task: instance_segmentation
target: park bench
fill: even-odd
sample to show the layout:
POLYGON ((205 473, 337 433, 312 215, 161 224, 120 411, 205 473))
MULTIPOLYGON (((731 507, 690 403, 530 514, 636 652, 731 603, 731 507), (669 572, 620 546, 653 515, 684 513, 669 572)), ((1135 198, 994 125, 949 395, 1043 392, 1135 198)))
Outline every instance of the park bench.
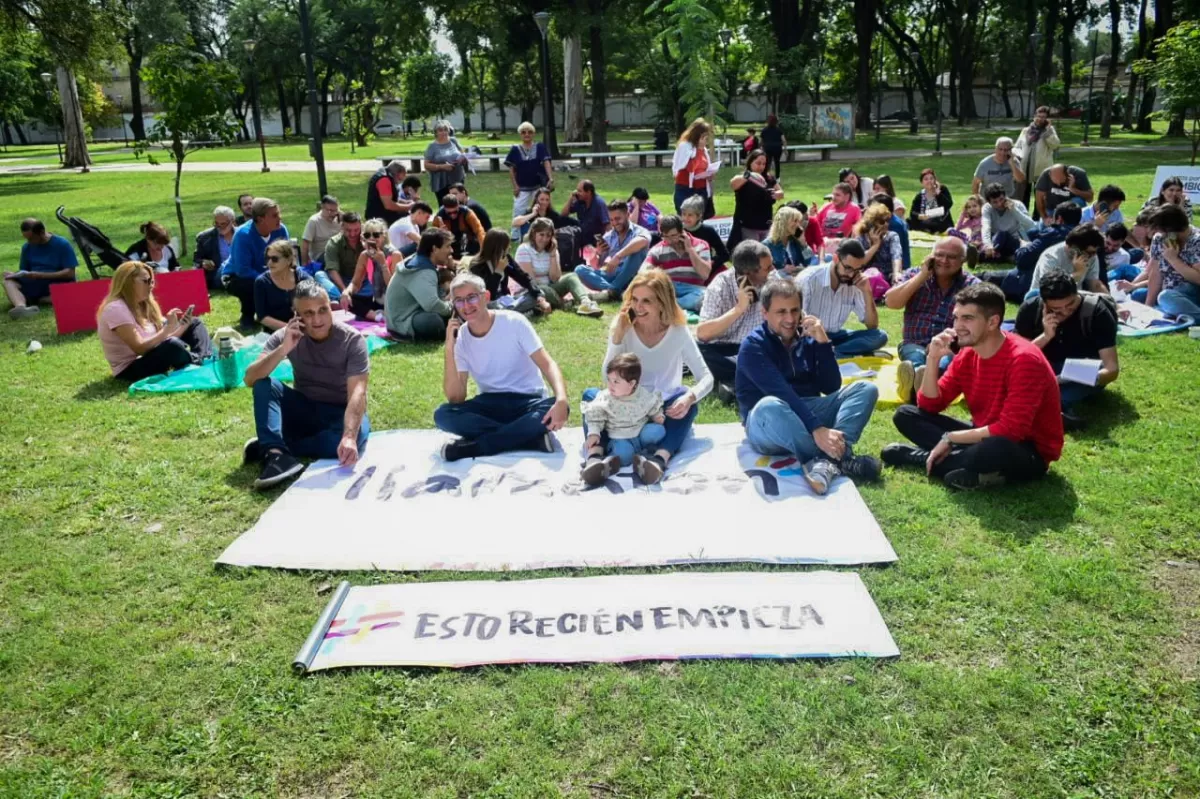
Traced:
MULTIPOLYGON (((375 160, 379 161, 384 166, 395 160, 408 160, 411 166, 410 172, 417 173, 421 171, 423 156, 393 155, 391 156, 377 156, 375 160)), ((501 146, 479 146, 480 151, 486 149, 491 150, 491 154, 484 154, 482 157, 488 160, 491 171, 496 172, 500 171, 502 156, 497 153, 501 146)), ((504 147, 506 154, 508 148, 504 147)))
MULTIPOLYGON (((639 161, 639 166, 643 168, 647 167, 649 157, 654 157, 655 167, 663 167, 663 158, 673 156, 675 149, 665 149, 661 150, 645 150, 634 153, 611 151, 573 153, 570 157, 579 161, 579 167, 586 168, 588 159, 598 162, 611 161, 618 157, 629 157, 636 154, 639 161)), ((794 161, 794 152, 803 150, 814 151, 819 151, 821 160, 825 161, 830 160, 832 151, 838 148, 838 144, 828 143, 821 144, 797 145, 789 145, 785 148, 787 152, 787 161, 794 161)), ((735 163, 740 157, 740 150, 723 148, 719 151, 722 156, 732 154, 735 163)))
POLYGON ((838 148, 838 145, 834 143, 824 143, 820 144, 794 145, 789 145, 784 148, 787 152, 786 161, 793 162, 795 152, 800 151, 811 151, 816 150, 820 151, 820 160, 825 161, 831 160, 832 151, 838 148))

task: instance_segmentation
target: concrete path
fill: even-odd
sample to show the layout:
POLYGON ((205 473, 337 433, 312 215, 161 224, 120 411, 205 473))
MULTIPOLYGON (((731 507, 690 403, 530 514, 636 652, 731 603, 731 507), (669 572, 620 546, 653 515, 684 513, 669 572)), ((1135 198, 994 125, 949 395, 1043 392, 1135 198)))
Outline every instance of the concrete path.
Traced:
MULTIPOLYGON (((846 149, 832 150, 832 161, 857 161, 889 159, 935 158, 931 149, 895 150, 846 149)), ((1066 147, 1060 149, 1060 153, 1096 152, 1191 152, 1190 145, 1152 146, 1120 146, 1096 145, 1087 147, 1066 147)), ((190 161, 185 163, 185 172, 260 172, 260 161, 214 162, 190 161)), ((91 167, 91 172, 157 172, 174 173, 174 164, 167 160, 155 165, 140 161, 135 163, 96 164, 91 167)), ((326 160, 326 172, 347 172, 370 173, 379 168, 376 160, 326 160)), ((18 165, 0 166, 0 175, 40 174, 62 171, 58 165, 18 165)), ((315 172, 315 164, 311 161, 269 161, 270 171, 275 172, 315 172)), ((964 156, 983 157, 993 151, 989 148, 943 151, 943 157, 964 156)), ((638 155, 621 153, 615 157, 623 168, 636 167, 638 155)), ((819 163, 819 155, 814 155, 784 164, 819 163)), ((570 159, 566 159, 562 164, 574 164, 570 159)), ((479 174, 489 174, 485 168, 479 174)))

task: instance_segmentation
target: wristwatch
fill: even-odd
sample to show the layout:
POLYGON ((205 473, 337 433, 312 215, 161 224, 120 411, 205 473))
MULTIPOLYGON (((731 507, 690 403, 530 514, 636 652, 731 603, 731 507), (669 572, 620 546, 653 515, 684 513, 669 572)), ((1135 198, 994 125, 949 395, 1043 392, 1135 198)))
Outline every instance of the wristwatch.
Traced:
POLYGON ((954 444, 950 437, 951 434, 948 432, 943 434, 941 438, 941 443, 951 446, 954 444))

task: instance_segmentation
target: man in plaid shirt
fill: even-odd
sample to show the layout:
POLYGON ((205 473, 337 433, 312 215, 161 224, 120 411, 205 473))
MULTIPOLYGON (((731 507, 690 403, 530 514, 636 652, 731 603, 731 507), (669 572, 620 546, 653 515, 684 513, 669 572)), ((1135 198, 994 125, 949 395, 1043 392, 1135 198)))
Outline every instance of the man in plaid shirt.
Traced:
POLYGON ((763 243, 746 239, 734 248, 731 258, 732 268, 719 273, 706 288, 696 334, 699 349, 717 384, 718 397, 729 404, 734 401, 733 387, 736 374, 736 361, 740 344, 747 334, 759 327, 763 320, 761 306, 758 301, 758 290, 775 275, 771 252, 763 243))
POLYGON ((901 361, 898 368, 898 395, 907 402, 915 386, 920 384, 919 372, 925 366, 927 349, 932 339, 952 325, 955 297, 962 288, 978 282, 977 278, 962 269, 968 251, 965 242, 955 237, 947 237, 938 241, 931 256, 926 257, 921 266, 909 269, 901 276, 901 280, 885 294, 884 302, 889 309, 904 309, 902 342, 898 350, 901 361))

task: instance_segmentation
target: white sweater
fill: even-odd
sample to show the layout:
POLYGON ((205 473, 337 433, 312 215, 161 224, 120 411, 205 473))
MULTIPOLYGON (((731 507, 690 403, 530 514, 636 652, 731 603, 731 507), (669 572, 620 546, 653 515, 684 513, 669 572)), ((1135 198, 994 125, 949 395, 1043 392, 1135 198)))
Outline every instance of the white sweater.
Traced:
POLYGON ((602 381, 606 379, 607 364, 616 355, 628 352, 637 355, 642 365, 641 386, 657 392, 666 398, 683 385, 683 364, 687 365, 695 379, 695 385, 690 389, 698 402, 713 389, 714 380, 698 349, 697 345, 686 325, 672 325, 661 341, 654 348, 647 348, 638 337, 634 329, 629 329, 620 344, 613 343, 610 337, 601 372, 602 381))

